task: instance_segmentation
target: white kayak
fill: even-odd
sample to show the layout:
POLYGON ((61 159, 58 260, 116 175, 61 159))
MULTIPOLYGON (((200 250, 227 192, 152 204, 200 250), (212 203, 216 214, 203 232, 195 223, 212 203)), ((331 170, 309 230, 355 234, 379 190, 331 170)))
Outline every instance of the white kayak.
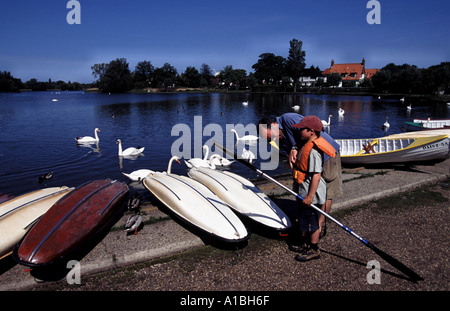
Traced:
POLYGON ((206 187, 200 183, 187 177, 170 173, 171 162, 178 157, 172 157, 167 172, 151 172, 143 181, 144 186, 175 214, 183 220, 220 239, 229 242, 238 242, 243 241, 249 238, 249 233, 244 225, 237 215, 231 210, 227 204, 220 199, 206 187))
POLYGON ((190 169, 188 173, 190 177, 200 182, 206 186, 233 209, 237 212, 249 218, 270 228, 281 231, 287 229, 291 226, 290 220, 282 210, 263 192, 248 180, 236 174, 226 171, 221 171, 200 167, 190 169))
POLYGON ((15 197, 0 204, 0 230, 1 234, 0 245, 0 258, 4 257, 10 253, 15 245, 22 239, 25 234, 40 217, 44 214, 61 198, 74 189, 70 188, 63 186, 65 187, 54 187, 46 188, 34 191, 15 197))

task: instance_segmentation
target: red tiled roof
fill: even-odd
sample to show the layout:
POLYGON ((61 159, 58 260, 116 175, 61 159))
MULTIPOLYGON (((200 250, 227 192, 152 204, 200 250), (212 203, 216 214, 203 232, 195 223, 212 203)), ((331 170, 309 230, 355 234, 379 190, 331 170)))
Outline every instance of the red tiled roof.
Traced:
POLYGON ((365 69, 365 77, 369 79, 371 79, 373 75, 379 71, 381 70, 377 69, 365 69))
POLYGON ((359 80, 364 69, 362 64, 360 63, 349 63, 347 64, 334 64, 331 68, 327 68, 323 73, 324 75, 328 75, 333 73, 337 73, 341 75, 345 74, 345 77, 342 77, 343 82, 344 81, 359 80))
POLYGON ((359 81, 363 73, 365 74, 365 78, 371 78, 375 73, 379 71, 379 69, 365 69, 364 62, 365 64, 364 58, 362 63, 356 63, 336 64, 332 60, 332 67, 328 68, 323 71, 323 75, 329 75, 334 73, 338 73, 342 78, 343 81, 359 81))

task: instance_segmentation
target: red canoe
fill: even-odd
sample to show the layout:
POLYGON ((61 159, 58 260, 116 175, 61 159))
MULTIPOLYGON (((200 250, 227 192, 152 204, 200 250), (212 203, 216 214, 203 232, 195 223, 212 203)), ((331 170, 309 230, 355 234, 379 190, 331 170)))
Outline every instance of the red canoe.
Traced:
POLYGON ((75 250, 87 240, 103 229, 122 207, 128 197, 129 191, 127 185, 123 183, 107 179, 91 181, 78 187, 55 203, 47 212, 29 231, 22 241, 15 249, 13 255, 14 259, 21 264, 28 266, 40 266, 50 264, 75 250))
POLYGON ((4 202, 14 197, 14 195, 10 194, 8 194, 0 193, 0 203, 4 202))

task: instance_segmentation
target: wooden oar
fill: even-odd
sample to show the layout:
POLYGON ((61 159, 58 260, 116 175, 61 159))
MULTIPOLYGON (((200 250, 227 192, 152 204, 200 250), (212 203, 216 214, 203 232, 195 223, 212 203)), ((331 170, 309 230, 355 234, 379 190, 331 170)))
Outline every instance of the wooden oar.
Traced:
MULTIPOLYGON (((356 238, 360 241, 366 246, 372 250, 387 262, 400 271, 408 276, 411 280, 415 282, 423 280, 424 279, 411 269, 406 266, 398 260, 381 250, 371 243, 364 239, 349 228, 341 223, 318 207, 311 203, 311 207, 338 225, 347 232, 351 235, 356 238)), ((292 190, 276 180, 259 169, 247 161, 243 159, 238 158, 237 154, 233 151, 228 150, 223 146, 216 142, 215 143, 216 146, 221 149, 230 156, 231 156, 236 160, 247 167, 255 171, 262 176, 267 179, 273 182, 287 191, 301 200, 305 199, 297 193, 292 190)))

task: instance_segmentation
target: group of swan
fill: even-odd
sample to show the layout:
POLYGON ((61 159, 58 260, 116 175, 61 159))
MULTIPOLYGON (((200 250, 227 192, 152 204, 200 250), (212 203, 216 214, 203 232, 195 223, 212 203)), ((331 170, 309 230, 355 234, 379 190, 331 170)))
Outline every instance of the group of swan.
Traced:
POLYGON ((212 156, 208 159, 209 152, 209 148, 207 145, 203 145, 202 149, 205 150, 205 154, 203 158, 192 158, 188 160, 184 160, 189 169, 190 168, 197 167, 208 167, 214 169, 218 166, 229 166, 235 161, 231 161, 225 158, 222 158, 221 156, 217 154, 211 155, 212 156))
MULTIPOLYGON (((130 147, 124 150, 122 150, 121 138, 116 141, 118 145, 118 155, 121 156, 137 156, 142 154, 145 148, 146 147, 137 147, 139 148, 130 147)), ((76 137, 75 139, 77 142, 77 144, 94 144, 99 142, 98 132, 101 132, 99 128, 95 128, 94 133, 95 138, 90 136, 76 137)))

